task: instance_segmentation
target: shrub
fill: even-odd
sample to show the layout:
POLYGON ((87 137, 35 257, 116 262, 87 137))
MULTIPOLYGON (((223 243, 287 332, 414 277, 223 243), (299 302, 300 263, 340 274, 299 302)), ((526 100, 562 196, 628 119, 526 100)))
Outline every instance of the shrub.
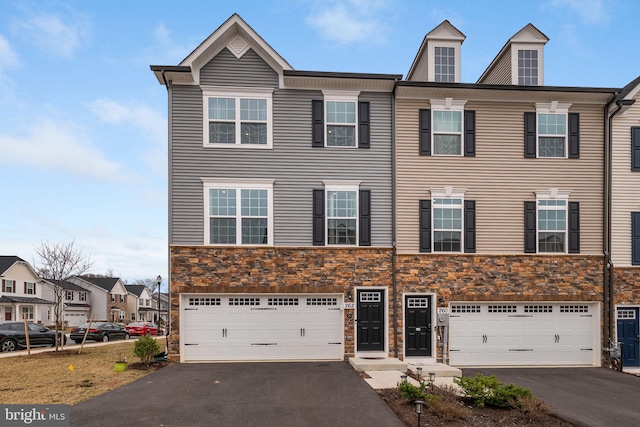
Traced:
POLYGON ((398 391, 403 397, 412 401, 417 400, 425 400, 425 383, 421 382, 419 386, 414 385, 407 381, 400 381, 397 386, 398 391))
POLYGON ((142 336, 136 340, 134 347, 134 355, 141 359, 142 362, 148 366, 154 358, 156 354, 160 353, 160 348, 156 340, 149 336, 142 336))
POLYGON ((531 398, 532 394, 529 389, 510 384, 506 385, 497 380, 496 376, 491 376, 487 377, 477 373, 476 377, 464 377, 454 380, 462 389, 466 397, 470 399, 475 406, 480 407, 490 406, 501 408, 521 408, 524 399, 531 398))

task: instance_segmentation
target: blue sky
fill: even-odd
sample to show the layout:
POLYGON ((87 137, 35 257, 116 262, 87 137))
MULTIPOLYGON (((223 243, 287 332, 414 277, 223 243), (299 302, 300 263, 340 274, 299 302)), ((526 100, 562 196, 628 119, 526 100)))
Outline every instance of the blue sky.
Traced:
POLYGON ((167 93, 150 72, 149 65, 176 65, 233 13, 236 12, 297 70, 406 74, 425 35, 446 18, 467 36, 462 46, 462 81, 474 83, 509 38, 530 22, 551 39, 545 48, 545 84, 563 86, 622 87, 640 74, 638 18, 640 3, 634 0, 536 0, 504 1, 348 0, 168 1, 0 0, 0 180, 2 191, 0 206, 0 255, 17 255, 30 262, 35 260, 35 248, 42 241, 65 243, 75 239, 76 245, 94 260, 93 273, 111 272, 129 281, 168 275, 167 220, 167 93))

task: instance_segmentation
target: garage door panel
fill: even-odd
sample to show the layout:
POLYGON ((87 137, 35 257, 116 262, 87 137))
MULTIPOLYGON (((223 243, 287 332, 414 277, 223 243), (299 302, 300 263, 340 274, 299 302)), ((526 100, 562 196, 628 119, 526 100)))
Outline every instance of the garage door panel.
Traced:
MULTIPOLYGON (((341 307, 341 297, 328 295, 321 296, 311 295, 256 295, 246 296, 218 295, 217 299, 218 305, 192 308, 193 298, 189 296, 182 296, 183 309, 181 323, 183 361, 250 360, 303 360, 308 359, 341 360, 343 356, 343 313, 341 307)), ((202 304, 215 296, 200 297, 195 302, 202 304)))
POLYGON ((598 307, 593 304, 554 303, 484 303, 480 304, 462 303, 452 303, 450 322, 450 361, 452 365, 485 365, 489 366, 512 365, 594 365, 595 361, 593 345, 597 340, 597 326, 593 313, 598 307))

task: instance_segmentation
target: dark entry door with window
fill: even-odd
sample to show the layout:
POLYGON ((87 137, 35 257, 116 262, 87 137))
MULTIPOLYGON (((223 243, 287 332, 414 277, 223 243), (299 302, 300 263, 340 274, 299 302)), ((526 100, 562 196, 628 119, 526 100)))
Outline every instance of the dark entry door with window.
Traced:
POLYGON ((640 348, 639 344, 640 340, 639 332, 638 313, 639 309, 636 307, 618 307, 617 312, 617 328, 618 342, 623 343, 624 345, 623 352, 623 366, 631 367, 634 366, 640 366, 640 348))
POLYGON ((432 329, 430 296, 405 296, 405 355, 408 357, 427 357, 432 356, 432 337, 431 333, 432 329))
POLYGON ((385 347, 385 305, 384 290, 357 290, 357 317, 356 321, 357 325, 357 351, 384 351, 385 347))

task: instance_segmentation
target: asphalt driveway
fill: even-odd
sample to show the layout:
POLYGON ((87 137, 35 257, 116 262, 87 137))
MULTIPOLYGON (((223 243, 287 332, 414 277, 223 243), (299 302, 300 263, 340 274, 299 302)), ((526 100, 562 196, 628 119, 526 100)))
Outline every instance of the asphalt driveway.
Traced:
POLYGON ((128 385, 71 407, 70 414, 70 426, 77 426, 237 426, 404 426, 386 404, 368 384, 345 362, 307 362, 303 363, 236 363, 214 364, 173 364, 128 385))
POLYGON ((475 376, 477 371, 487 376, 494 375, 503 383, 512 383, 529 388, 536 396, 550 405, 556 414, 580 426, 591 426, 595 427, 610 426, 623 427, 640 425, 640 406, 637 401, 640 394, 640 377, 603 368, 503 368, 499 369, 479 368, 463 369, 463 376, 475 376))

